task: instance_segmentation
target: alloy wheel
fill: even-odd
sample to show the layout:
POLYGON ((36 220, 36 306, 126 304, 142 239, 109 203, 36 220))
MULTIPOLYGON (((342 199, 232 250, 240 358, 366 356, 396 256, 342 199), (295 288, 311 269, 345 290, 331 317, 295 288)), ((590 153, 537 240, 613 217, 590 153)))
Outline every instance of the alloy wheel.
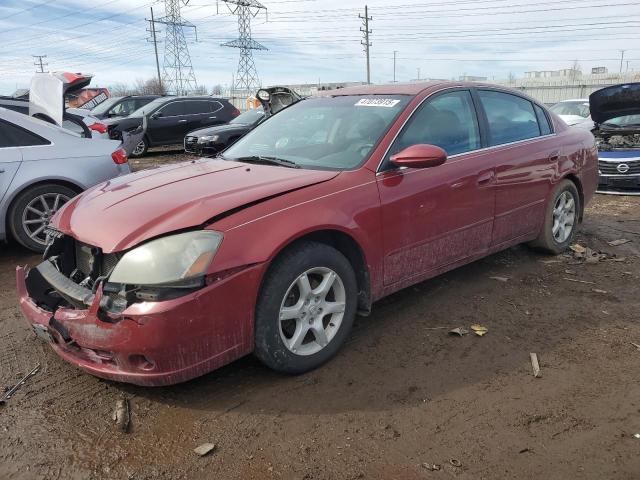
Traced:
POLYGON ((574 227, 576 216, 576 203, 574 197, 570 192, 565 190, 557 199, 553 211, 553 220, 552 233, 555 240, 558 244, 564 243, 571 235, 574 227))
POLYGON ((70 198, 64 194, 58 193, 46 193, 37 196, 30 201, 22 212, 22 226, 24 230, 31 239, 41 245, 46 245, 46 234, 45 230, 51 219, 61 206, 68 202, 70 198))
POLYGON ((344 316, 346 301, 346 291, 342 280, 337 273, 327 267, 316 267, 306 271, 293 281, 289 287, 281 304, 279 315, 279 329, 282 340, 288 350, 297 355, 313 355, 327 346, 335 336, 340 328, 344 316))
POLYGON ((140 141, 136 146, 132 153, 132 155, 137 156, 139 156, 143 154, 145 149, 145 145, 144 141, 140 141))

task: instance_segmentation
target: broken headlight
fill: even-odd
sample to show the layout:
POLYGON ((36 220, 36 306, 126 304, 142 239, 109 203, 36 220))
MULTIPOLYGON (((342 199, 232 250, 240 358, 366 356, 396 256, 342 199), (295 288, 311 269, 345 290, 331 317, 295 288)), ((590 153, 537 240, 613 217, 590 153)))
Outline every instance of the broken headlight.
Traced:
POLYGON ((202 278, 212 261, 223 237, 221 233, 213 231, 204 230, 183 233, 160 238, 151 241, 129 251, 120 259, 109 278, 110 283, 151 286, 162 285, 189 286, 196 280, 202 278))

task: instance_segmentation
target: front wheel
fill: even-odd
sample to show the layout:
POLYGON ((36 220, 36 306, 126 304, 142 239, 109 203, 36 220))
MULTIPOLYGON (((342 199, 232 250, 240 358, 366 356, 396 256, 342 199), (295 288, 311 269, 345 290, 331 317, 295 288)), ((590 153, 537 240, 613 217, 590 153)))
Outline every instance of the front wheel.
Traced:
POLYGON ((575 184, 569 180, 562 180, 555 188, 546 209, 544 224, 541 232, 537 239, 530 244, 535 247, 553 254, 559 254, 566 250, 575 239, 581 206, 580 203, 580 198, 575 184))
POLYGON ((334 356, 346 339, 352 326, 357 306, 357 286, 354 272, 348 260, 337 250, 327 245, 313 242, 305 242, 284 253, 271 267, 264 280, 257 303, 255 333, 255 354, 265 364, 275 370, 287 373, 302 373, 316 368, 334 356))

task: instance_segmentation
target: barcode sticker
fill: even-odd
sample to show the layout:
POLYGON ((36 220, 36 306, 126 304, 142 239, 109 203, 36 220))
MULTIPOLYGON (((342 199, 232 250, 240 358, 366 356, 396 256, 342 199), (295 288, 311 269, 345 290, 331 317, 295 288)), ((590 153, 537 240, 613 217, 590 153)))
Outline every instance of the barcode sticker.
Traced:
POLYGON ((393 107, 401 101, 396 99, 382 98, 363 98, 358 101, 354 106, 364 106, 385 107, 389 108, 393 107))

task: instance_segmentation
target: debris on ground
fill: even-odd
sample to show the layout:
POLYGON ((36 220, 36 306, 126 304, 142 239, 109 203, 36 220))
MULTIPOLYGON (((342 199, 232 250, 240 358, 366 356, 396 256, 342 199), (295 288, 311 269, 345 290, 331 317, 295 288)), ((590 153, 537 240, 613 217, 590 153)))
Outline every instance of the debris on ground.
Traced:
POLYGON ((568 247, 574 252, 580 254, 582 254, 586 252, 586 247, 583 246, 579 244, 575 244, 568 247))
POLYGON ((640 349, 640 344, 639 344, 632 342, 631 341, 631 345, 635 346, 639 351, 640 349))
POLYGON ((193 451, 200 456, 205 456, 212 452, 215 448, 217 444, 211 443, 205 443, 193 449, 195 450, 193 451))
POLYGON ((452 329, 448 332, 450 336, 451 335, 457 335, 462 337, 464 335, 469 333, 469 331, 463 327, 458 327, 453 329, 452 329))
POLYGON ((7 388, 5 393, 0 397, 0 405, 4 405, 13 395, 14 393, 22 387, 30 377, 35 375, 40 369, 40 364, 37 364, 35 368, 33 369, 22 378, 14 385, 7 388))
POLYGON ((117 400, 115 409, 112 415, 112 418, 116 424, 123 432, 127 433, 129 428, 130 422, 130 414, 129 401, 125 398, 117 400))
POLYGON ((623 239, 618 239, 611 241, 608 242, 608 245, 613 246, 617 246, 625 244, 631 242, 631 240, 622 238, 623 239))
POLYGON ((594 250, 588 247, 577 244, 569 247, 573 252, 572 257, 580 263, 594 264, 605 260, 609 258, 609 255, 606 253, 594 250))
POLYGON ((541 377, 541 373, 537 355, 536 353, 530 353, 530 358, 532 366, 533 371, 533 375, 536 379, 541 377))
POLYGON ((489 278, 497 281, 504 282, 508 282, 509 280, 509 278, 508 277, 494 276, 490 276, 489 278))
POLYGON ((455 467, 459 467, 458 468, 462 466, 462 462, 454 458, 451 458, 449 461, 450 464, 455 467))
POLYGON ((471 330, 473 330, 476 335, 481 336, 485 335, 488 331, 488 328, 478 324, 474 324, 470 326, 471 330))
POLYGON ((422 467, 429 471, 440 471, 442 467, 438 464, 424 463, 423 462, 422 467))
POLYGON ((640 439, 640 433, 635 433, 633 436, 634 438, 639 439, 640 439))
POLYGON ((606 294, 608 293, 608 291, 600 289, 593 288, 592 291, 593 293, 606 294))
POLYGON ((576 279, 571 278, 563 277, 563 279, 569 281, 579 283, 587 284, 591 284, 595 285, 597 283, 595 282, 582 280, 576 279))

